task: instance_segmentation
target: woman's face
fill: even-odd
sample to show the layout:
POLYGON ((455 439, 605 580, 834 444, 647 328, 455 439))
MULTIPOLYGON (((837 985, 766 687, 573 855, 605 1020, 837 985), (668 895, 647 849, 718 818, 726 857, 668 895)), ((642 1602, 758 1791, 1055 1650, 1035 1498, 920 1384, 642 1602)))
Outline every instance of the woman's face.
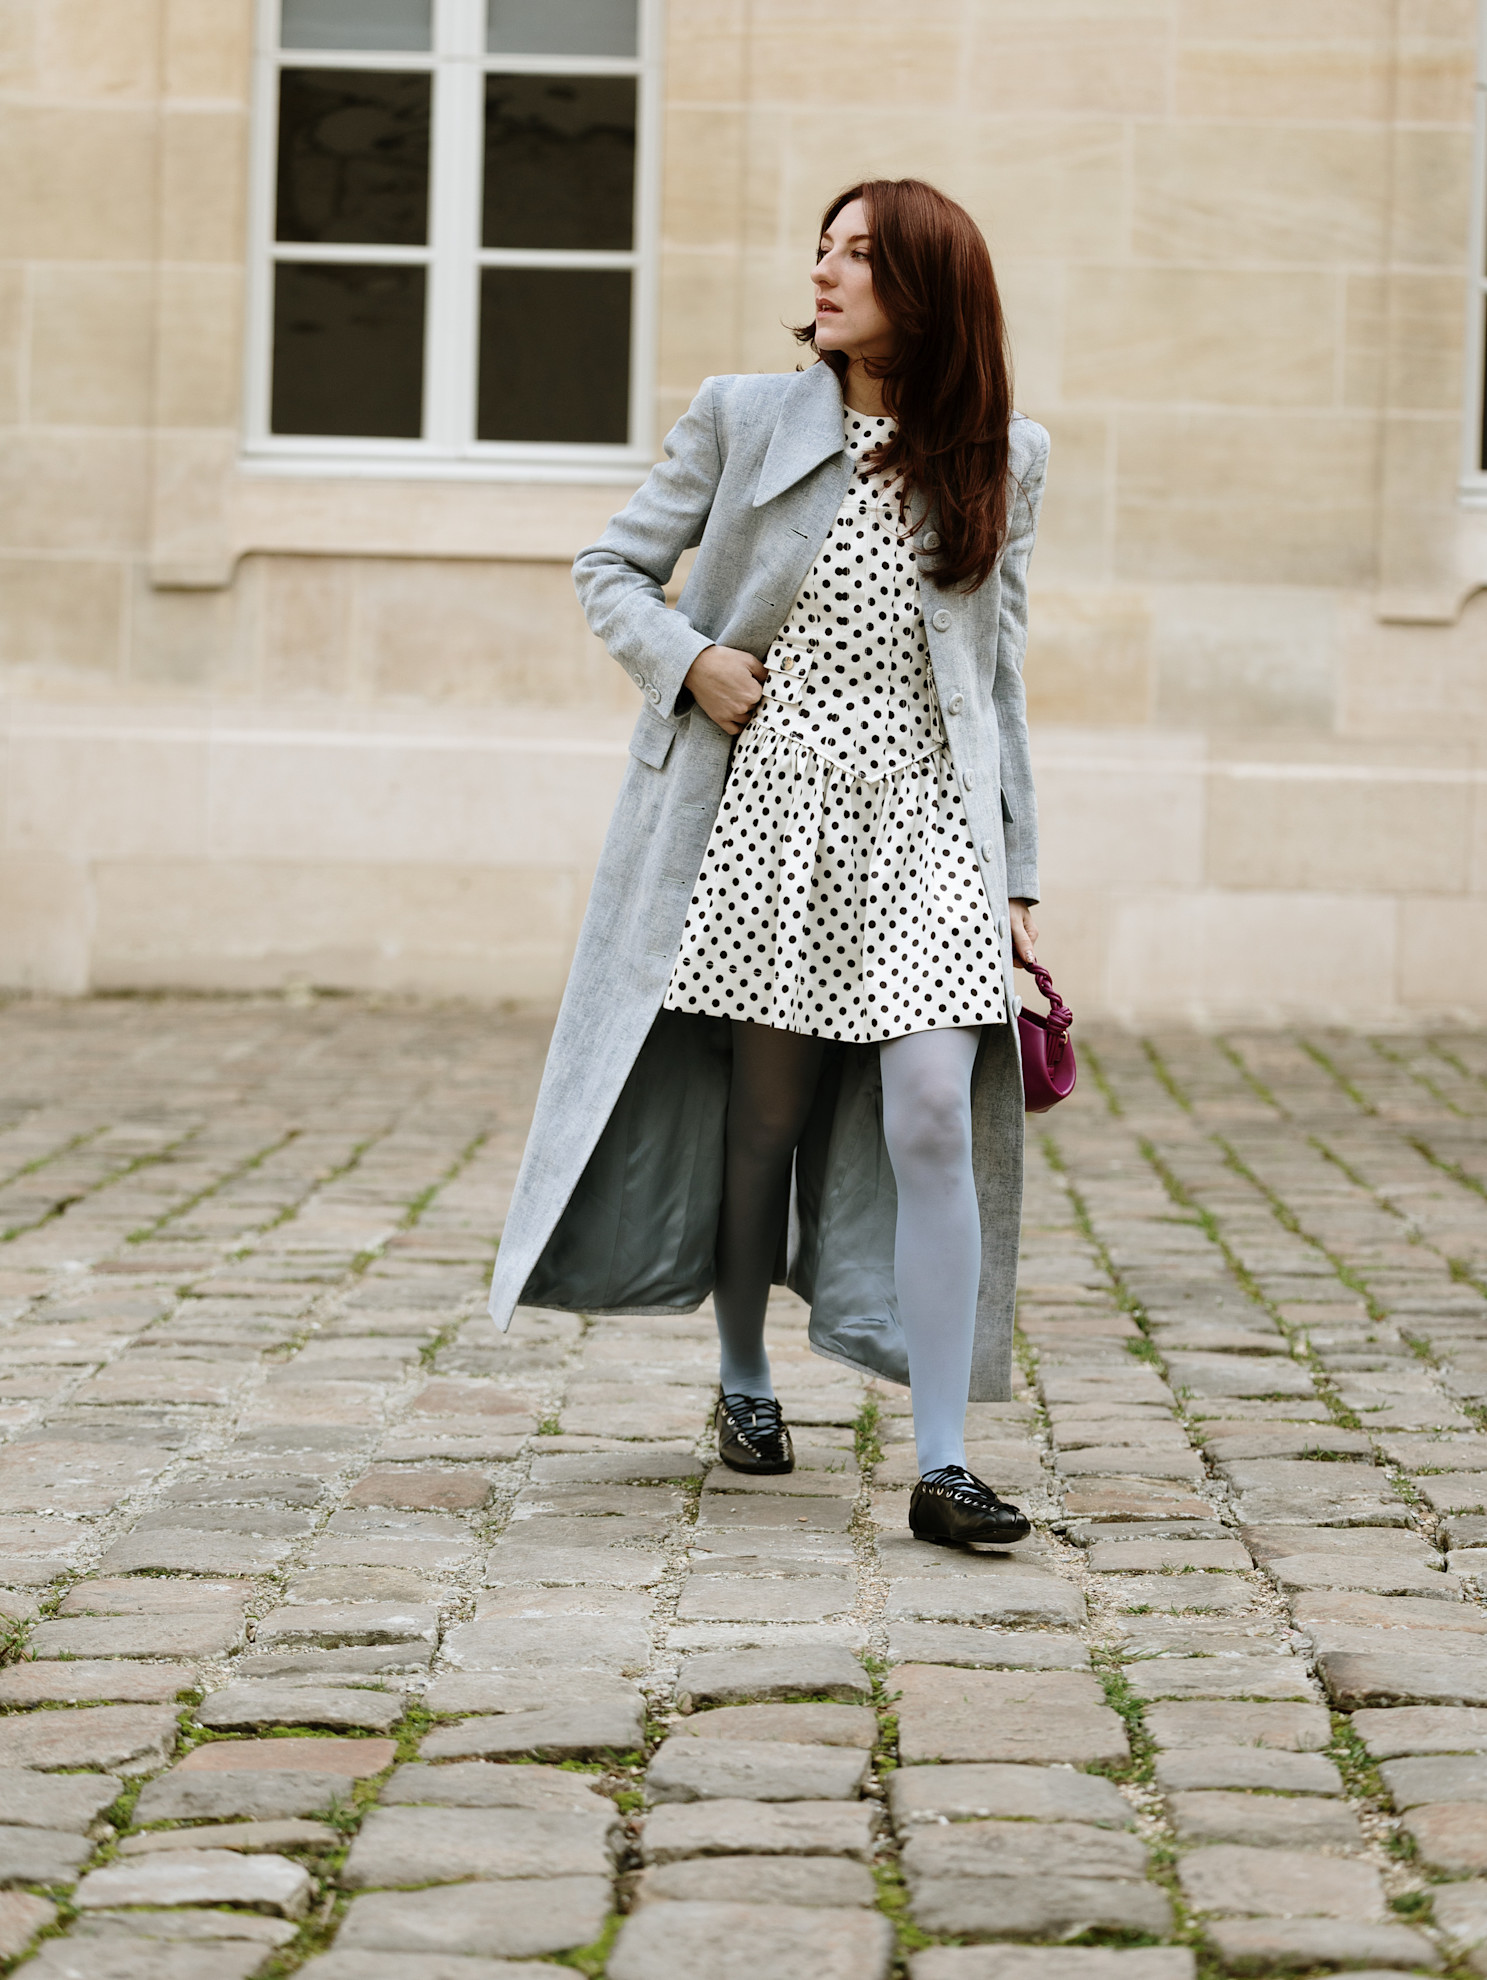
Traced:
POLYGON ((844 206, 822 235, 817 263, 811 275, 815 288, 815 339, 818 350, 840 350, 852 358, 870 357, 881 361, 891 355, 895 340, 893 328, 874 294, 869 227, 863 203, 859 198, 844 206))

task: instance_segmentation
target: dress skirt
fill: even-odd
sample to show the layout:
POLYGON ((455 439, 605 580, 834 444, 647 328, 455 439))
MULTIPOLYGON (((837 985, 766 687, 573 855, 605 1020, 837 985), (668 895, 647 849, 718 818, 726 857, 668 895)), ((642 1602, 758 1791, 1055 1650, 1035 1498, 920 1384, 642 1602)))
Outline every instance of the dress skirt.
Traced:
POLYGON ((665 1002, 667 1008, 746 1020, 829 1039, 866 1043, 945 1026, 973 1026, 1006 1020, 999 946, 948 749, 943 748, 873 782, 854 776, 788 735, 753 725, 741 735, 665 1002))

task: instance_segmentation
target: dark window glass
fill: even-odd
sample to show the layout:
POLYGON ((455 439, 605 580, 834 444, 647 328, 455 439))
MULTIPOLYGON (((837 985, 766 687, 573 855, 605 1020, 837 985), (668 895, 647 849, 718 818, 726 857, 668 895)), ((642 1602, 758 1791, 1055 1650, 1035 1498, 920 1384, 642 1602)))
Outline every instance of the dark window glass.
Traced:
POLYGON ((422 267, 279 263, 275 270, 274 335, 271 428, 277 434, 415 439, 421 436, 425 300, 425 272, 422 267))
POLYGON ((634 57, 637 46, 637 0, 488 0, 487 51, 500 54, 550 54, 634 57))
POLYGON ((484 441, 625 444, 628 439, 631 274, 627 271, 568 269, 499 268, 482 270, 479 374, 478 437, 484 441))
POLYGON ((276 238, 288 242, 423 245, 427 239, 431 81, 429 75, 292 68, 281 71, 276 238))
POLYGON ((326 50, 337 49, 423 51, 431 48, 431 0, 282 0, 281 45, 286 48, 326 50))
POLYGON ((484 197, 482 235, 484 247, 627 251, 632 247, 635 149, 635 80, 629 77, 496 76, 486 78, 484 197))

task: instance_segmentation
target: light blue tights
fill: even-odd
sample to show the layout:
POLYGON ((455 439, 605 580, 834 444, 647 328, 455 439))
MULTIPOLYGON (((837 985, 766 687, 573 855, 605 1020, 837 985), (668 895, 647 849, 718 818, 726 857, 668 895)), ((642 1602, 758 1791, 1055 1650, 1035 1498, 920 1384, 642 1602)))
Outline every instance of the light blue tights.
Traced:
POLYGON ((908 1354, 918 1464, 921 1476, 944 1465, 965 1464, 964 1433, 981 1263, 981 1229, 972 1162, 971 1083, 980 1030, 959 1028, 912 1034, 880 1046, 884 1132, 897 1188, 898 1206, 895 1236, 895 1285, 908 1354))

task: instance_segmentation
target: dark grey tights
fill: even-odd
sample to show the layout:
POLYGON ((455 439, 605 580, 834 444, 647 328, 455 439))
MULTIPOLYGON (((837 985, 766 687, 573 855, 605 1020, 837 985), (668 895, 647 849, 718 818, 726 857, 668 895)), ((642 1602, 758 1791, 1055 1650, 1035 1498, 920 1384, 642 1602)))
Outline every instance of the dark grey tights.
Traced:
POLYGON ((787 1213, 794 1151, 805 1126, 820 1069, 823 1041, 753 1023, 732 1023, 733 1062, 726 1130, 723 1202, 718 1233, 714 1303, 720 1342, 722 1392, 774 1396, 764 1338, 764 1321, 776 1253, 787 1213))
MULTIPOLYGON (((881 1046, 885 1137, 898 1191, 895 1255, 896 1292, 909 1355, 920 1472, 964 1461, 963 1433, 981 1256, 980 1226, 971 1161, 971 1078, 980 1034, 973 1028, 913 1034, 881 1046)), ((787 1212, 793 1152, 806 1122, 821 1067, 822 1041, 754 1024, 735 1023, 715 1292, 723 1391, 773 1396, 763 1327, 775 1256, 787 1212)))

